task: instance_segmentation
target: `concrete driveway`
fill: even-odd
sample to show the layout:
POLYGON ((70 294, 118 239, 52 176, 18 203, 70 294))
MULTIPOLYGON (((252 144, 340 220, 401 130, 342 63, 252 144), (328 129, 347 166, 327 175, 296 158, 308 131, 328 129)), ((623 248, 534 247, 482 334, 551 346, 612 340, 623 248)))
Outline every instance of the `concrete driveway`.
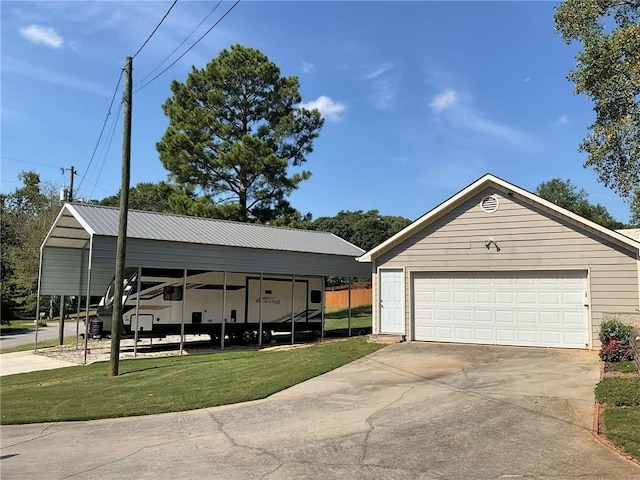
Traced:
POLYGON ((640 479, 640 468, 605 448, 592 437, 593 388, 598 379, 598 360, 595 352, 542 349, 409 343, 392 345, 368 357, 260 401, 196 411, 143 417, 75 423, 8 426, 1 428, 2 450, 1 470, 3 479, 68 479, 73 478, 112 479, 202 478, 233 479, 349 478, 354 479, 482 479, 513 478, 540 479, 640 479))

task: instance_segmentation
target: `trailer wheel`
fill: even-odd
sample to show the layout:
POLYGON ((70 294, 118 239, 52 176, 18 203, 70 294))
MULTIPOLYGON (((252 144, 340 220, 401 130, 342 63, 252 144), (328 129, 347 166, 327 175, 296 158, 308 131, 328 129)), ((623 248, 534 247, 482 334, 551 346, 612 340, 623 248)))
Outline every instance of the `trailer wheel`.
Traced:
POLYGON ((272 331, 269 329, 263 329, 262 334, 262 342, 263 344, 267 344, 271 343, 272 337, 272 331))
POLYGON ((248 344, 254 342, 257 336, 255 331, 248 329, 246 329, 242 331, 241 337, 242 343, 248 344))

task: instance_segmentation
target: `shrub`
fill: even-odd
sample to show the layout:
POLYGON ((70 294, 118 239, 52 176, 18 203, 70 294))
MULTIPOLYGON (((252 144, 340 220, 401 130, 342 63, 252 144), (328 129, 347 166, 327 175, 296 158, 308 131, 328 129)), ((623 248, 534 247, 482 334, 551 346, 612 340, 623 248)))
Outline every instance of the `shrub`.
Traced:
POLYGON ((625 324, 616 317, 605 317, 600 327, 599 336, 602 345, 607 345, 612 337, 619 343, 628 343, 631 335, 631 325, 625 324))
POLYGON ((603 361, 612 363, 624 361, 628 361, 633 360, 634 356, 632 351, 628 343, 614 342, 610 344, 604 344, 601 349, 599 353, 600 357, 603 361))

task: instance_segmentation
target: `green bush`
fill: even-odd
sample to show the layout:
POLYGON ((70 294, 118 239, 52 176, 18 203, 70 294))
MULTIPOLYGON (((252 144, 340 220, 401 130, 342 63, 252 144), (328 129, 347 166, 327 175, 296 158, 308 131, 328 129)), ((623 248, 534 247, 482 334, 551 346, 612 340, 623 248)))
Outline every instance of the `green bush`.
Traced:
POLYGON ((613 363, 625 361, 629 361, 633 360, 634 356, 632 351, 628 343, 615 342, 612 344, 603 344, 603 345, 599 353, 601 359, 606 362, 613 363))
POLYGON ((628 343, 631 335, 631 325, 625 324, 616 317, 606 317, 601 324, 599 334, 599 338, 603 346, 609 343, 609 340, 612 336, 617 342, 624 343, 628 343))
POLYGON ((640 406, 640 377, 629 378, 617 377, 607 377, 598 383, 595 389, 595 394, 596 400, 600 403, 604 403, 619 406, 640 406))

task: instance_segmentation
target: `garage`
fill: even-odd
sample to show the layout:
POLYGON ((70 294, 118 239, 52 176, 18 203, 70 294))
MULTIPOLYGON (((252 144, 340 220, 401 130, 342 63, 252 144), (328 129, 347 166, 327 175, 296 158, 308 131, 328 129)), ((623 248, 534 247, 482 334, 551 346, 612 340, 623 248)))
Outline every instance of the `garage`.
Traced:
POLYGON ((625 230, 613 231, 558 206, 498 177, 488 173, 432 209, 401 231, 359 258, 360 262, 370 262, 373 288, 373 333, 381 335, 399 335, 407 340, 521 346, 591 349, 600 347, 599 330, 601 321, 608 317, 617 317, 624 321, 637 321, 639 311, 639 242, 633 238, 634 231, 625 230))
POLYGON ((415 303, 415 339, 428 341, 573 348, 585 348, 588 344, 586 272, 570 272, 561 271, 557 272, 459 273, 425 273, 415 274, 413 280, 413 296, 415 303))

